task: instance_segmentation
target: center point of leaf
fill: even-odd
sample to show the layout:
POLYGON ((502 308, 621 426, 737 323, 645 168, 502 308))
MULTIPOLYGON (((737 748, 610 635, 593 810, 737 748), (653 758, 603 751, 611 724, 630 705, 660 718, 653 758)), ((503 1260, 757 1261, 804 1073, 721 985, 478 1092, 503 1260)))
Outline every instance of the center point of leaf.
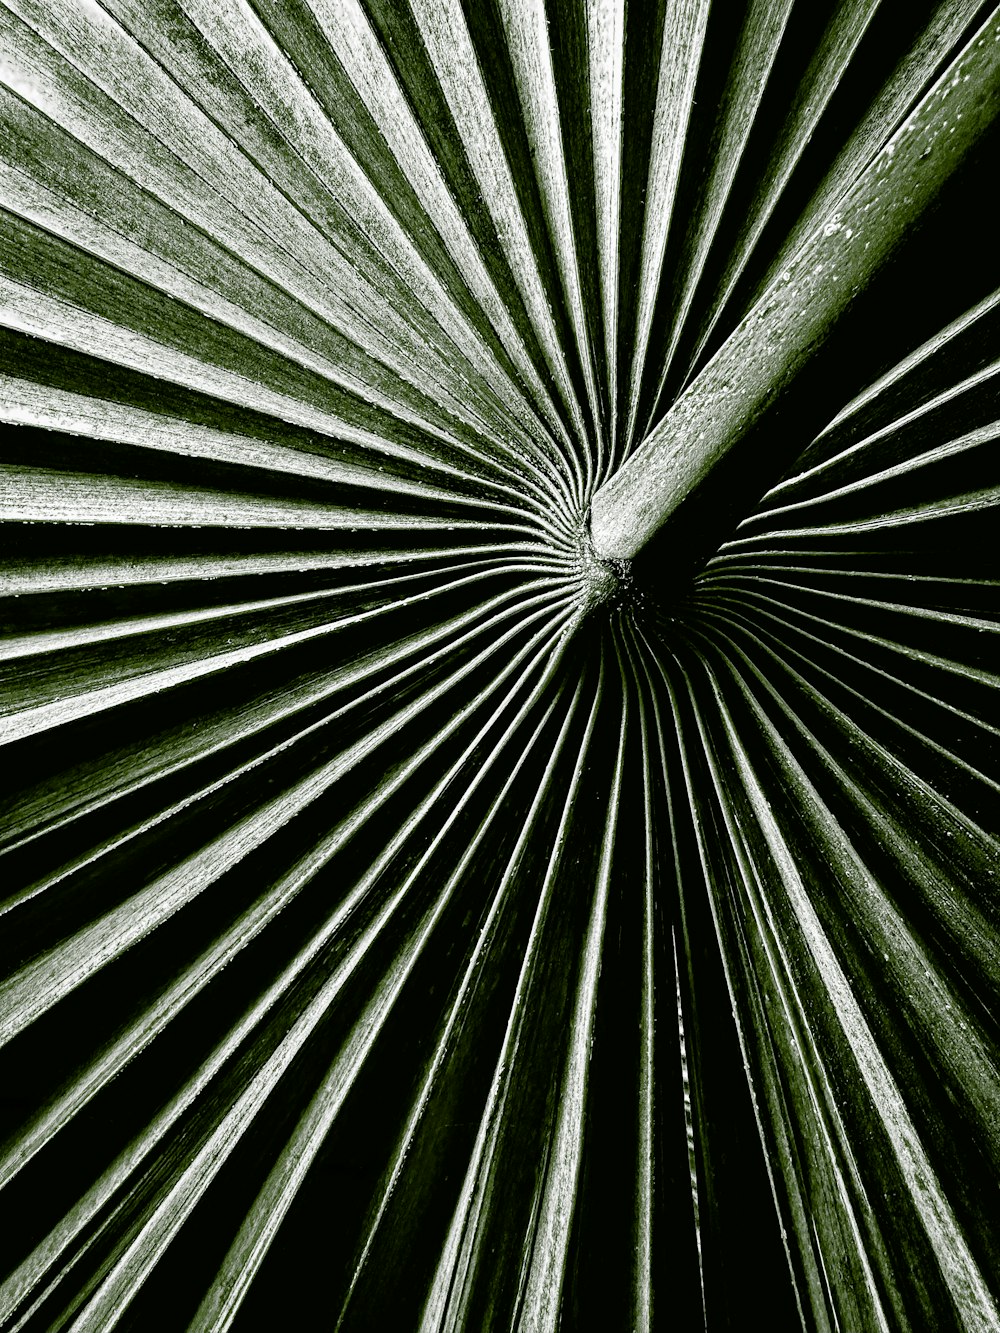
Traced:
POLYGON ((629 600, 632 582, 631 561, 604 557, 598 554, 591 539, 589 526, 585 524, 580 529, 578 560, 584 602, 589 610, 606 605, 620 606, 629 600))

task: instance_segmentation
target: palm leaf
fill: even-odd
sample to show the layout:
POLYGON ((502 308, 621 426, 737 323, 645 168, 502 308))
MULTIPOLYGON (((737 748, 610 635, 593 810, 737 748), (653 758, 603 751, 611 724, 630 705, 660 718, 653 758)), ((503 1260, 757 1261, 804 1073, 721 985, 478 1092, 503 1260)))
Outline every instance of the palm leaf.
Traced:
POLYGON ((14 1329, 743 1329, 755 1302, 772 1329, 993 1331, 1000 1326, 1000 1152, 996 526, 1000 278, 988 184, 997 172, 1000 12, 971 0, 557 2, 540 0, 5 0, 0 12, 0 415, 4 421, 2 977, 0 984, 0 1200, 7 1227, 0 1327, 14 1329))

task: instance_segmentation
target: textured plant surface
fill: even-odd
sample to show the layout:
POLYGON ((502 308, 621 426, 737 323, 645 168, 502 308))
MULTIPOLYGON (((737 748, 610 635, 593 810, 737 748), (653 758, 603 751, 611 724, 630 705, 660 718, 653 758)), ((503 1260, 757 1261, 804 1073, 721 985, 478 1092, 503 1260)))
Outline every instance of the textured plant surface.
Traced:
POLYGON ((993 195, 999 168, 1000 10, 967 0, 150 0, 4 0, 0 8, 0 396, 3 541, 0 1079, 1 1329, 689 1330, 996 1331, 1000 1326, 1000 854, 998 810, 1000 252, 993 195))

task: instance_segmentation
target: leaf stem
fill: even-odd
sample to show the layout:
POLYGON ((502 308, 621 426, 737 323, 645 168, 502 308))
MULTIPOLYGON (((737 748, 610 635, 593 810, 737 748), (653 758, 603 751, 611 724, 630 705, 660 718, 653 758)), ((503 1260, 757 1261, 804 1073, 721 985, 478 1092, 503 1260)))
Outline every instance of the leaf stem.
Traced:
POLYGON ((594 495, 590 515, 592 545, 601 559, 630 560, 641 550, 677 508, 794 380, 857 296, 871 281, 1000 114, 1000 12, 997 8, 826 219, 625 464, 594 495))

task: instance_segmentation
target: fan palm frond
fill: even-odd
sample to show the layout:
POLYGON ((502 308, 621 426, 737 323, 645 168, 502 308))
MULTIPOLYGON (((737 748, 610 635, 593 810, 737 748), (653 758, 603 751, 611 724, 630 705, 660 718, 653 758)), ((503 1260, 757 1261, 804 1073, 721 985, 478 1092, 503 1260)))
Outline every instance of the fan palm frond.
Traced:
POLYGON ((0 1037, 0 1205, 6 1222, 0 1327, 21 1330, 340 1328, 390 1330, 745 1328, 751 1306, 771 1329, 995 1332, 1000 1326, 1000 852, 998 810, 1000 267, 989 190, 999 162, 1000 10, 971 0, 656 0, 141 0, 2 0, 0 21, 0 509, 4 517, 0 1037))

